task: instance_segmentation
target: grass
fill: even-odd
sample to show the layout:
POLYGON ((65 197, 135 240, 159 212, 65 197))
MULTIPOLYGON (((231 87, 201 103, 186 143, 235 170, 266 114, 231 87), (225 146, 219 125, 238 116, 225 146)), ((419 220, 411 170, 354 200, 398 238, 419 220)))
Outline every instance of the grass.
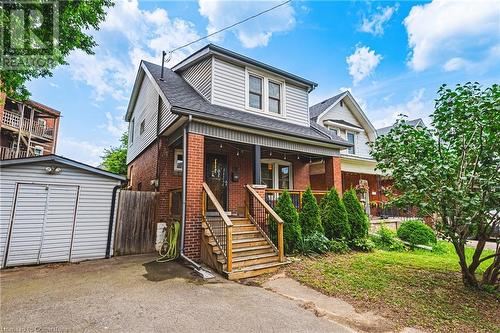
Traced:
MULTIPOLYGON (((378 313, 391 319, 400 326, 410 326, 438 332, 500 332, 500 299, 499 294, 467 289, 463 286, 457 257, 451 245, 443 242, 442 246, 447 249, 446 253, 438 254, 423 250, 403 252, 390 252, 379 250, 372 253, 352 253, 344 255, 329 254, 315 259, 307 258, 291 265, 286 269, 288 274, 300 282, 326 294, 342 298, 362 310, 374 310, 378 313)), ((485 262, 478 270, 480 274, 487 266, 489 262, 485 262)), ((484 251, 483 255, 490 255, 493 251, 484 251)), ((468 249, 468 256, 472 256, 473 249, 468 249)))

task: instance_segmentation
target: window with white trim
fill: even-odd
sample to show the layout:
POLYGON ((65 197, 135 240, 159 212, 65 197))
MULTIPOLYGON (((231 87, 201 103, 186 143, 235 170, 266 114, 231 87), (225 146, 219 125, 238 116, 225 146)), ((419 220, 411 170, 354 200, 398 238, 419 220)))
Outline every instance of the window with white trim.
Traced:
POLYGON ((183 166, 183 149, 175 149, 174 154, 174 171, 182 172, 183 166))
POLYGON ((346 132, 346 138, 349 143, 353 144, 353 146, 348 148, 348 153, 351 154, 355 154, 356 150, 355 143, 356 140, 355 139, 356 134, 353 132, 346 132))
POLYGON ((281 81, 275 78, 274 79, 251 72, 247 72, 247 90, 246 105, 247 109, 276 115, 284 115, 284 82, 281 81))
POLYGON ((289 162, 280 160, 272 159, 261 159, 261 179, 263 184, 267 185, 267 188, 272 189, 293 189, 292 168, 292 164, 289 162))
POLYGON ((338 128, 332 127, 328 127, 329 130, 334 134, 338 136, 339 135, 339 131, 338 128))
POLYGON ((254 75, 249 75, 249 99, 248 103, 251 108, 262 110, 263 108, 263 102, 262 98, 263 94, 263 79, 254 75))

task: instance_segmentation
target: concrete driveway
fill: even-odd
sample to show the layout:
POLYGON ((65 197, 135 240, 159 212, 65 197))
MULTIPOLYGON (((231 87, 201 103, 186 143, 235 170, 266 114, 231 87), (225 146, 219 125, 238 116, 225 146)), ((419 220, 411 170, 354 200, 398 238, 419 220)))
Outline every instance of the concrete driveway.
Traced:
POLYGON ((157 264, 152 256, 128 256, 104 260, 84 262, 79 264, 65 264, 7 269, 0 272, 1 310, 1 332, 67 332, 72 331, 99 332, 103 331, 120 332, 295 332, 351 332, 353 331, 327 319, 317 317, 310 311, 303 309, 295 302, 277 294, 258 287, 247 286, 217 278, 208 282, 193 275, 191 270, 178 263, 157 264))

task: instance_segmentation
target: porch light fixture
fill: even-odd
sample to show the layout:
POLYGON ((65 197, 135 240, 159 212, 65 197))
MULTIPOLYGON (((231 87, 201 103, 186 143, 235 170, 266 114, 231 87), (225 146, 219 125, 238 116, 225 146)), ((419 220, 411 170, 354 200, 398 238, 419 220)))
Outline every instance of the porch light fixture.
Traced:
POLYGON ((272 156, 272 150, 269 151, 269 156, 272 156))
POLYGON ((220 145, 220 149, 224 148, 223 147, 222 142, 220 145))
POLYGON ((237 148, 236 156, 239 156, 240 154, 240 150, 238 149, 237 148))
POLYGON ((300 155, 297 155, 297 160, 300 160, 300 155))
POLYGON ((312 158, 310 156, 310 160, 309 162, 311 165, 312 161, 312 158))
POLYGON ((284 160, 287 160, 287 157, 285 153, 284 156, 284 160))

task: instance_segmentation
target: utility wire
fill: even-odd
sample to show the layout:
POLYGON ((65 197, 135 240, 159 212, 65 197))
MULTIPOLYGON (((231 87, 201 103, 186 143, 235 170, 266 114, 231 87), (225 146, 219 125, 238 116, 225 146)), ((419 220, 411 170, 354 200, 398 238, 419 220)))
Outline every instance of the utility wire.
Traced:
POLYGON ((176 51, 186 47, 217 34, 232 28, 236 26, 246 22, 259 16, 271 11, 284 5, 291 2, 293 0, 288 0, 284 2, 283 2, 268 9, 251 16, 246 18, 231 25, 225 27, 219 30, 197 39, 193 41, 173 49, 168 52, 169 54, 169 59, 172 53, 176 51))

